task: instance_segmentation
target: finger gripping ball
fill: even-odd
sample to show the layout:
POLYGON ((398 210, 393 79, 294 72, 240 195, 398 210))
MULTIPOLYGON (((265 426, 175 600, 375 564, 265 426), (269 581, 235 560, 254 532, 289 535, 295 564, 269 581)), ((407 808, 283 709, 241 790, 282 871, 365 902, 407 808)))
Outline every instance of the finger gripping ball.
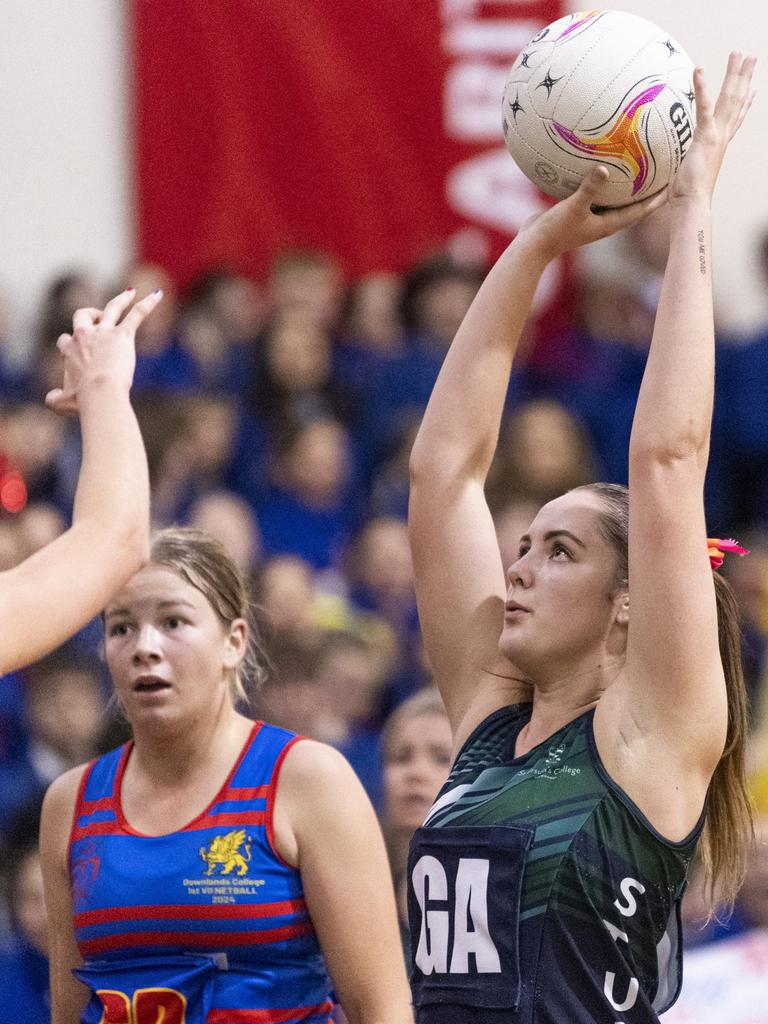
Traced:
POLYGON ((616 11, 589 11, 570 14, 543 28, 520 53, 509 73, 504 91, 502 119, 506 146, 524 173, 543 191, 559 200, 573 193, 591 168, 599 163, 607 167, 610 175, 600 194, 601 205, 621 206, 649 197, 666 186, 677 171, 691 141, 695 122, 692 62, 678 42, 654 24, 635 15, 616 11))

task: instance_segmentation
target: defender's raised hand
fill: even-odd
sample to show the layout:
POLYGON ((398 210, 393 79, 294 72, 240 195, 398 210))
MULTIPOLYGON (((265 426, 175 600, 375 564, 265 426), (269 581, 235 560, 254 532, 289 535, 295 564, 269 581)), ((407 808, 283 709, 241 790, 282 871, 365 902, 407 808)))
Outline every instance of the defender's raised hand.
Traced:
POLYGON ((162 298, 162 291, 156 290, 129 309, 134 298, 134 289, 128 289, 109 301, 103 310, 88 308, 76 310, 73 319, 73 333, 60 335, 56 345, 65 360, 62 387, 51 390, 46 396, 46 405, 60 414, 77 414, 79 397, 85 389, 102 380, 109 379, 121 385, 128 391, 132 383, 135 364, 135 333, 142 321, 156 306, 162 298))

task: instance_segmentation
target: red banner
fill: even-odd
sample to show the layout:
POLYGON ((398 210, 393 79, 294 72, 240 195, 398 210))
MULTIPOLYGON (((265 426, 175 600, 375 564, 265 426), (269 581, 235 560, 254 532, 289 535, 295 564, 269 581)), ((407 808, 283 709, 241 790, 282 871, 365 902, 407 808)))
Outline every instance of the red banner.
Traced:
POLYGON ((223 261, 257 277, 264 273, 276 251, 294 244, 333 252, 351 275, 378 269, 401 270, 452 239, 493 256, 541 200, 503 148, 500 107, 506 72, 520 50, 539 28, 563 13, 560 0, 172 0, 133 0, 139 250, 143 257, 163 264, 182 283, 206 265, 223 261))

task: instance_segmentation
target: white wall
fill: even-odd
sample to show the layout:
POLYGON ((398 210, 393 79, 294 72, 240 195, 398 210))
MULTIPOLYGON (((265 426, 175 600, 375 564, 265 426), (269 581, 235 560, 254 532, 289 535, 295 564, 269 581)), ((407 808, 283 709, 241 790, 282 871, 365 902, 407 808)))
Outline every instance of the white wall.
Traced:
POLYGON ((74 265, 90 269, 100 281, 113 275, 129 259, 133 245, 129 203, 127 107, 126 94, 129 79, 123 0, 2 0, 2 30, 0 34, 0 96, 2 100, 0 159, 0 292, 11 301, 12 338, 17 346, 23 344, 32 312, 44 285, 57 271, 74 265))
MULTIPOLYGON (((731 146, 719 181, 714 214, 715 283, 718 321, 725 329, 746 330, 768 320, 768 286, 761 281, 756 254, 757 241, 762 231, 768 230, 768 54, 768 6, 763 0, 635 0, 611 0, 610 8, 631 12, 654 22, 678 40, 695 63, 705 67, 710 91, 716 95, 730 50, 737 49, 758 55, 757 80, 758 95, 739 134, 731 146)), ((588 5, 570 1, 569 10, 584 10, 588 5)))

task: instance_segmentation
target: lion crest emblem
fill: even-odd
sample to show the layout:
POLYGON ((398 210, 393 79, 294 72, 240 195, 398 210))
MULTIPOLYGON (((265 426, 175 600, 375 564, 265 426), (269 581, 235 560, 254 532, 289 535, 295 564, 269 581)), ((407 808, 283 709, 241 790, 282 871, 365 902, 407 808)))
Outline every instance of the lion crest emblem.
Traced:
POLYGON ((247 837, 244 829, 239 829, 213 838, 207 849, 203 846, 199 850, 199 855, 207 866, 205 874, 210 876, 220 866, 220 875, 228 875, 236 869, 239 876, 243 876, 247 873, 251 855, 250 837, 247 837))

